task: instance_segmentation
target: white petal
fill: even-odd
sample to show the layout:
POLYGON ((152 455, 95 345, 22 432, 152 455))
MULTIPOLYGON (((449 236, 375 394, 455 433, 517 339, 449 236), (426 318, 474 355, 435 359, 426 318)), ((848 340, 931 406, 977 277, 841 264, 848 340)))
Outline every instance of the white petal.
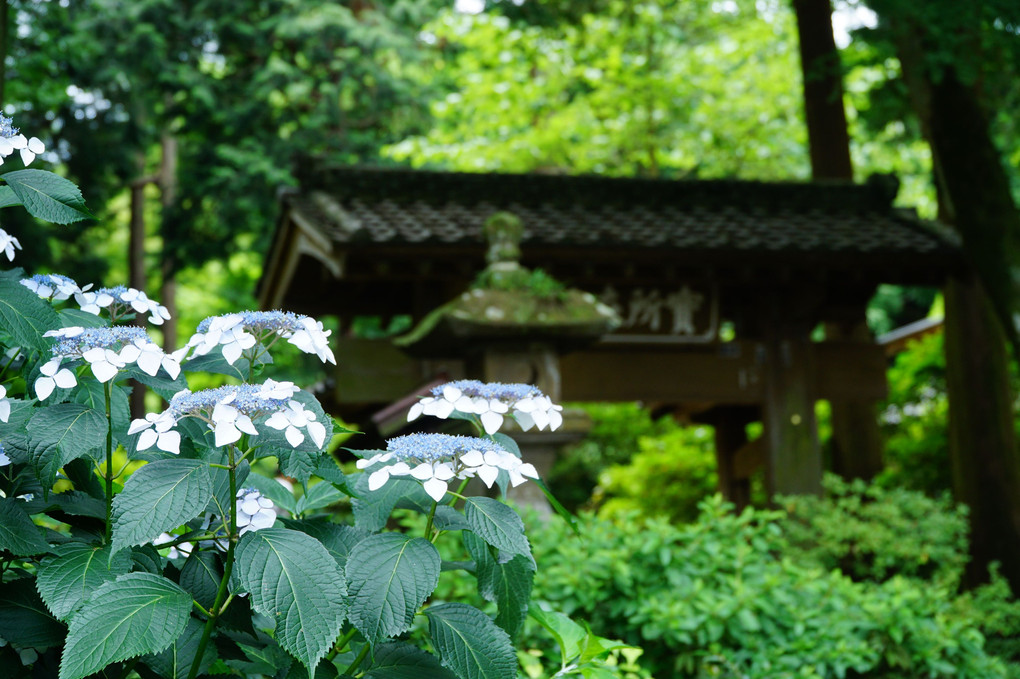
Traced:
POLYGON ((28 149, 36 154, 40 154, 45 151, 45 147, 39 138, 35 137, 31 137, 28 142, 28 149))
POLYGON ((449 385, 445 385, 443 389, 443 397, 448 401, 452 403, 456 401, 461 397, 462 393, 459 389, 449 385))
POLYGON ((176 431, 167 431, 158 435, 157 446, 160 449, 175 454, 179 454, 180 438, 180 434, 176 431))
POLYGON ((0 400, 0 421, 5 423, 9 420, 11 406, 9 400, 3 399, 5 400, 0 400))
POLYGON ((73 387, 77 385, 76 377, 74 373, 65 368, 58 371, 53 377, 56 384, 58 386, 65 389, 73 387))
POLYGON ((147 429, 142 432, 137 442, 136 447, 137 450, 146 450, 152 447, 157 441, 159 435, 152 429, 147 429))
POLYGON ((397 462, 396 464, 392 465, 388 468, 390 475, 397 476, 405 476, 411 473, 410 467, 406 463, 402 462, 397 462))
POLYGON ((131 423, 127 432, 129 435, 133 435, 152 426, 152 422, 146 419, 134 419, 131 423))
POLYGON ((318 422, 310 422, 306 428, 308 433, 312 439, 317 448, 321 449, 325 442, 326 430, 324 425, 318 422))
POLYGON ((251 497, 251 493, 241 502, 240 506, 241 510, 250 515, 254 515, 258 513, 261 508, 256 498, 251 497))
POLYGON ((496 399, 492 399, 489 404, 489 408, 496 413, 505 414, 509 411, 509 406, 505 403, 496 399))
POLYGON ((454 478, 455 474, 451 466, 447 463, 441 463, 436 465, 433 472, 435 477, 441 480, 447 481, 454 478))
POLYGON ((162 362, 163 357, 162 352, 158 350, 152 351, 142 351, 136 359, 136 363, 142 371, 151 376, 155 376, 158 372, 162 362))
POLYGON ((216 423, 214 430, 215 436, 215 446, 220 447, 236 442, 241 438, 241 433, 231 421, 221 421, 216 423))
POLYGON ((53 378, 44 376, 38 379, 35 383, 35 389, 37 398, 41 401, 47 399, 53 391, 55 387, 55 382, 53 378))
POLYGON ((304 434, 297 428, 293 426, 289 426, 285 431, 285 436, 288 442, 295 448, 303 442, 305 438, 304 434))
POLYGON ((177 379, 181 371, 179 360, 175 355, 164 355, 161 359, 161 365, 170 377, 172 379, 177 379))
POLYGON ((454 402, 454 409, 461 412, 468 413, 474 413, 474 402, 469 396, 463 396, 454 402))
POLYGON ((290 422, 284 413, 280 411, 276 411, 266 420, 265 424, 271 428, 278 430, 282 430, 291 425, 290 422))
POLYGON ((102 383, 108 382, 116 376, 118 372, 118 368, 115 366, 104 360, 105 361, 98 361, 91 364, 91 369, 96 378, 102 383))
POLYGON ((232 365, 243 353, 243 349, 240 344, 236 342, 233 342, 228 344, 223 345, 222 353, 228 363, 232 365))
POLYGON ((6 157, 12 154, 15 149, 11 142, 11 140, 5 137, 0 137, 0 156, 6 157))
POLYGON ((372 473, 369 477, 368 484, 369 491, 375 491, 382 487, 388 480, 390 475, 389 472, 389 468, 384 468, 372 473))
POLYGON ((39 371, 44 375, 50 377, 54 376, 58 369, 61 362, 61 358, 54 358, 42 365, 39 371))
POLYGON ((537 409, 530 414, 535 424, 540 431, 545 429, 550 423, 548 412, 544 410, 537 409))
POLYGON ((235 425, 241 431, 250 435, 258 435, 258 432, 251 419, 247 416, 239 413, 235 421, 235 425))
POLYGON ((20 150, 20 155, 23 162, 25 166, 29 165, 36 159, 36 154, 26 148, 20 150))
POLYGON ((276 514, 271 511, 261 511, 252 517, 251 524, 252 530, 259 530, 272 527, 274 525, 276 518, 276 514))
POLYGON ((407 420, 409 422, 413 421, 419 417, 423 414, 424 407, 420 401, 412 405, 408 413, 407 420))
POLYGON ((463 454, 460 458, 461 463, 464 465, 473 467, 481 465, 483 462, 483 457, 481 452, 477 450, 472 450, 467 453, 463 454))
POLYGON ((523 431, 528 431, 534 426, 535 422, 531 414, 516 409, 513 414, 516 420, 521 427, 523 431))
POLYGON ((486 465, 478 468, 478 475, 486 485, 489 489, 498 476, 499 470, 492 466, 486 465))
POLYGON ((514 403, 514 408, 522 412, 530 412, 534 410, 536 406, 535 400, 532 398, 526 398, 519 400, 515 405, 514 403))
POLYGON ((438 400, 435 405, 435 410, 431 414, 440 419, 446 419, 454 410, 454 404, 446 400, 438 400))
POLYGON ((446 494, 448 486, 447 482, 434 478, 427 481, 423 484, 426 493, 437 502, 441 501, 446 494))
POLYGON ((523 476, 533 479, 539 479, 536 468, 530 463, 523 463, 519 466, 518 471, 523 476))
POLYGON ((27 148, 28 142, 27 138, 23 134, 19 134, 9 139, 12 147, 19 150, 22 149, 27 148))
POLYGON ((563 422, 563 418, 561 412, 555 410, 551 410, 547 412, 549 419, 549 427, 551 431, 555 430, 561 426, 563 422))
POLYGON ((428 463, 421 463, 411 470, 410 475, 416 479, 424 481, 434 477, 434 471, 432 465, 428 463))
POLYGON ((497 432, 503 424, 503 415, 490 411, 489 411, 482 414, 480 419, 487 434, 491 435, 497 432))

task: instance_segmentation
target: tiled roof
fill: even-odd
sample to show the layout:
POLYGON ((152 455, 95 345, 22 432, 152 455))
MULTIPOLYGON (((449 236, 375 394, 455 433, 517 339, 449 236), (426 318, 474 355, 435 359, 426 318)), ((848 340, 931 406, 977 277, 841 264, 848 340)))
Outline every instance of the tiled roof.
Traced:
POLYGON ((873 181, 866 184, 830 183, 773 183, 724 180, 679 181, 575 176, 452 173, 416 170, 321 166, 305 171, 300 190, 285 197, 285 202, 336 244, 445 244, 482 245, 481 224, 493 213, 504 209, 517 215, 525 225, 524 246, 649 250, 811 253, 951 256, 959 249, 953 239, 907 211, 892 208, 895 186, 888 181, 873 181))

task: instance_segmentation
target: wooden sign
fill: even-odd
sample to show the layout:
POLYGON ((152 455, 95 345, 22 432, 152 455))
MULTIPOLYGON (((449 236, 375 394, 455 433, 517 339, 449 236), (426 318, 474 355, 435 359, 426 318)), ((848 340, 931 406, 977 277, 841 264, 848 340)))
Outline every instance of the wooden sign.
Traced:
POLYGON ((682 283, 671 287, 642 287, 620 288, 607 286, 600 296, 600 301, 616 310, 622 321, 621 326, 608 338, 612 341, 639 341, 673 343, 701 343, 715 341, 718 330, 718 292, 714 285, 703 283, 682 283))

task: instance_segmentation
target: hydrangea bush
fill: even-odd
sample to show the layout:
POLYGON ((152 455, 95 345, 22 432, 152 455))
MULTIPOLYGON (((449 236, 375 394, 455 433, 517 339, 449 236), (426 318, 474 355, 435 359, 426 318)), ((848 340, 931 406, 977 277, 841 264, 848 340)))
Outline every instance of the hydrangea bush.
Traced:
MULTIPOLYGON (((181 349, 164 353, 141 323, 162 324, 170 315, 141 291, 120 286, 94 289, 57 274, 29 276, 14 268, 0 273, 0 666, 36 676, 81 679, 88 676, 190 678, 207 675, 313 677, 512 679, 519 674, 513 640, 523 625, 536 568, 521 519, 511 507, 492 497, 464 495, 475 476, 493 490, 539 480, 510 437, 497 431, 507 417, 538 428, 558 426, 559 408, 532 386, 465 383, 446 385, 413 409, 412 420, 425 413, 474 422, 478 437, 419 434, 392 439, 384 451, 370 451, 347 476, 325 450, 337 429, 313 395, 291 382, 264 375, 281 340, 328 363, 336 362, 321 322, 289 312, 244 312, 207 319, 181 349), (460 602, 429 603, 443 570, 471 572, 496 615, 460 602), (132 420, 127 402, 131 379, 145 385, 167 402, 166 407, 132 420), (473 562, 444 563, 435 544, 456 531, 475 544, 473 562), (300 488, 298 493, 252 469, 263 458, 275 458, 280 472, 300 488), (398 507, 420 514, 415 530, 387 531, 390 515, 398 507), (221 373, 226 386, 191 392, 187 377, 197 372, 221 373), (353 524, 336 523, 326 509, 345 497, 352 498, 353 524)), ((17 170, 1 175, 0 205, 22 205, 36 216, 61 224, 90 217, 75 185, 47 171, 17 170)), ((564 663, 559 675, 601 676, 598 660, 615 646, 590 634, 581 663, 564 663)), ((0 120, 0 157, 19 149, 26 164, 45 151, 37 139, 25 139, 0 120)), ((0 251, 12 262, 21 244, 0 229, 0 251)), ((532 611, 533 619, 555 631, 565 624, 548 612, 532 611)))

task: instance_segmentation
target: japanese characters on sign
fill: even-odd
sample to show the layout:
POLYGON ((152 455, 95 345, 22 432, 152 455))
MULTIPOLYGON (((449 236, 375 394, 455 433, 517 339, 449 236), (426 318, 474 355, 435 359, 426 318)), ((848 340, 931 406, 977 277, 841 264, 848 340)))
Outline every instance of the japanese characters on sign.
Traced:
POLYGON ((713 286, 706 284, 698 285, 686 283, 674 288, 652 288, 638 287, 619 289, 608 285, 600 296, 600 301, 615 309, 622 320, 621 327, 613 334, 613 339, 634 339, 638 337, 663 341, 688 342, 707 342, 715 339, 718 323, 718 296, 713 286))

